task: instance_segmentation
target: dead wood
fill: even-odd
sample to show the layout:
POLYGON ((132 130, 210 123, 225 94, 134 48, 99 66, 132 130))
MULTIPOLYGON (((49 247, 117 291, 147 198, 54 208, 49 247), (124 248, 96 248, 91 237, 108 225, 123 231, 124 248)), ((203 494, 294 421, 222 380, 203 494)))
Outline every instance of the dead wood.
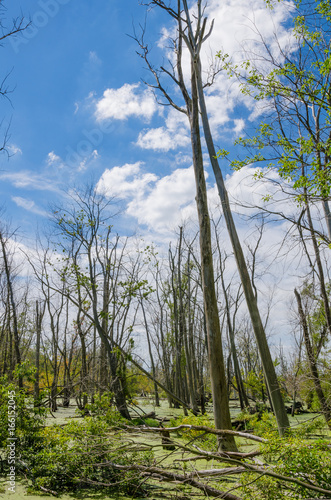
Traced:
MULTIPOLYGON (((200 431, 221 436, 224 435, 231 435, 241 437, 261 443, 267 443, 266 439, 248 433, 230 430, 225 430, 210 428, 206 426, 198 426, 184 424, 174 427, 167 427, 168 432, 174 432, 178 431, 182 429, 187 429, 195 431, 200 431)), ((161 428, 151 427, 139 427, 140 431, 145 432, 161 432, 161 428)), ((132 427, 128 426, 124 426, 128 431, 132 430, 132 427)), ((135 429, 136 431, 138 429, 136 426, 135 429)))
POLYGON ((163 481, 178 482, 189 485, 200 490, 207 496, 230 500, 243 500, 239 497, 229 492, 222 491, 200 482, 194 479, 194 473, 192 473, 185 475, 174 473, 158 467, 150 467, 140 466, 135 464, 126 466, 114 464, 114 463, 109 462, 103 465, 113 467, 120 470, 126 470, 124 471, 134 470, 138 471, 144 475, 163 481))

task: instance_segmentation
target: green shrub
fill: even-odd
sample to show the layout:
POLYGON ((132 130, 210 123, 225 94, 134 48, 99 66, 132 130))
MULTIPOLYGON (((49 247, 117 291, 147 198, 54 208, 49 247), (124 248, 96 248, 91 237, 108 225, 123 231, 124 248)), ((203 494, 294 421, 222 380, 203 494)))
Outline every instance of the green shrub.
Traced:
MULTIPOLYGON (((261 445, 264 460, 272 467, 268 467, 274 472, 290 478, 296 478, 306 483, 326 489, 330 489, 331 479, 331 456, 328 440, 323 440, 309 441, 303 437, 305 432, 303 428, 297 436, 291 435, 284 438, 268 436, 268 443, 261 445)), ((320 498, 321 494, 297 484, 281 480, 264 475, 260 475, 249 473, 242 476, 242 491, 244 500, 254 500, 257 498, 264 500, 286 500, 289 498, 320 498)), ((304 436, 308 439, 309 435, 304 436)))
POLYGON ((270 435, 277 434, 277 424, 275 416, 273 414, 266 411, 253 414, 246 412, 242 412, 237 415, 237 419, 245 422, 246 426, 246 429, 259 436, 266 437, 270 435))
POLYGON ((309 438, 310 437, 317 433, 327 433, 328 431, 325 419, 322 415, 317 417, 311 418, 297 426, 291 428, 291 433, 293 436, 309 438))
POLYGON ((20 391, 14 384, 8 382, 7 378, 0 379, 0 448, 6 448, 10 438, 16 438, 16 454, 23 448, 32 444, 36 445, 39 439, 39 432, 44 427, 47 410, 42 407, 35 407, 33 399, 25 394, 24 391, 20 391))
POLYGON ((133 419, 130 421, 126 423, 129 425, 140 426, 155 427, 159 427, 159 423, 158 420, 151 418, 146 418, 141 417, 133 419))
MULTIPOLYGON (((217 449, 217 439, 216 435, 208 434, 203 431, 187 429, 182 429, 178 432, 178 436, 179 435, 188 441, 197 440, 199 441, 199 445, 203 445, 204 449, 213 450, 217 449)), ((170 421, 170 426, 176 427, 182 425, 203 426, 211 428, 215 428, 214 422, 206 415, 201 415, 197 416, 191 415, 186 416, 180 416, 170 421)))
MULTIPOLYGON (((96 404, 90 406, 89 411, 95 412, 95 417, 86 418, 82 421, 72 421, 63 426, 55 425, 45 427, 46 409, 34 407, 33 401, 6 380, 3 379, 0 388, 0 446, 6 449, 11 430, 11 418, 15 423, 15 455, 17 476, 23 475, 29 478, 34 488, 44 487, 58 492, 75 491, 79 488, 106 489, 111 492, 140 495, 145 493, 146 486, 137 479, 137 472, 118 470, 114 465, 129 465, 137 463, 148 466, 153 459, 151 451, 136 451, 125 445, 121 435, 110 434, 109 426, 121 426, 125 421, 117 411, 109 406, 109 395, 98 397, 96 404), (11 397, 15 403, 15 415, 7 414, 11 397), (110 484, 106 488, 103 484, 110 484)), ((9 465, 4 455, 3 472, 7 474, 9 465)))
POLYGON ((89 488, 98 489, 105 489, 109 492, 120 492, 132 495, 144 493, 145 487, 141 486, 134 471, 125 472, 117 469, 113 465, 130 465, 138 462, 143 465, 149 465, 153 458, 151 452, 142 452, 130 451, 119 435, 115 436, 110 434, 107 422, 96 418, 88 418, 81 422, 71 422, 63 427, 54 425, 44 429, 42 433, 43 447, 36 452, 33 448, 25 450, 24 459, 28 466, 28 475, 36 487, 42 486, 58 492, 89 488))
POLYGON ((120 414, 112 405, 113 393, 107 392, 101 395, 97 393, 94 397, 94 403, 88 403, 85 408, 81 410, 77 408, 76 412, 80 415, 85 417, 87 413, 91 416, 99 420, 103 420, 105 422, 110 426, 116 426, 121 427, 129 422, 124 418, 120 414))

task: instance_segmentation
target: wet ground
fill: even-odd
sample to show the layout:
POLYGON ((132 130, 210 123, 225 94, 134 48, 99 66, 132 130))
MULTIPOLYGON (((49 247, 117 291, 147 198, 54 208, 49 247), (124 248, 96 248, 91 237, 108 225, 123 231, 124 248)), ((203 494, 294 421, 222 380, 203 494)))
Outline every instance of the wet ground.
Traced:
MULTIPOLYGON (((172 419, 184 414, 182 409, 169 408, 168 401, 161 401, 161 407, 155 407, 153 399, 145 398, 139 398, 134 405, 130 406, 130 412, 133 418, 141 416, 145 413, 155 412, 158 418, 172 419)), ((8 491, 8 483, 4 481, 4 478, 0 478, 0 499, 9 500, 40 500, 52 498, 51 496, 41 493, 29 493, 27 481, 16 481, 15 492, 8 491)), ((47 425, 60 424, 65 424, 68 420, 73 419, 82 418, 77 415, 76 406, 71 406, 67 409, 60 406, 58 410, 47 417, 47 425)), ((132 497, 118 496, 110 496, 103 493, 81 492, 61 495, 61 500, 72 500, 76 499, 93 500, 128 500, 132 497)), ((317 414, 300 414, 290 418, 291 427, 316 417, 317 414)), ((235 419, 240 410, 237 401, 230 401, 231 418, 235 419)), ((131 439, 141 441, 143 438, 141 434, 131 434, 131 439)), ((207 406, 207 412, 212 419, 212 405, 207 406)), ((148 437, 149 443, 154 440, 150 434, 148 437)), ((168 458, 173 461, 175 457, 173 456, 168 458)))

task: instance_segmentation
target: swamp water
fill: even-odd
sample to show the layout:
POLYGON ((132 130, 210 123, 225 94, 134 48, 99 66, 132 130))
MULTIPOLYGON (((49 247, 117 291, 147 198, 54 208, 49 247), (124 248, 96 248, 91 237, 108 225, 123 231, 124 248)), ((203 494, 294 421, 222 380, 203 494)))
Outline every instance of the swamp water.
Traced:
MULTIPOLYGON (((39 493, 29 493, 29 482, 25 480, 20 480, 16 481, 15 492, 8 491, 8 484, 4 478, 0 478, 0 500, 44 500, 52 498, 59 498, 63 500, 128 500, 132 498, 121 495, 114 495, 110 496, 102 492, 93 492, 93 490, 81 490, 60 495, 59 497, 55 497, 48 494, 39 493)), ((163 418, 169 420, 183 415, 183 409, 169 408, 167 401, 163 400, 160 407, 155 407, 153 400, 146 398, 143 399, 139 398, 136 404, 131 406, 130 411, 132 418, 136 418, 143 415, 155 411, 157 418, 163 418)), ((47 417, 46 425, 63 425, 72 419, 77 420, 76 407, 71 405, 69 408, 60 407, 57 411, 47 417)), ((316 414, 302 414, 290 418, 291 425, 295 426, 302 422, 316 417, 316 414)), ((150 444, 159 442, 160 438, 149 435, 143 436, 135 433, 130 435, 133 441, 146 439, 150 444)), ((165 488, 170 494, 160 496, 156 493, 147 498, 158 500, 161 498, 180 498, 171 494, 171 487, 165 484, 165 488)), ((231 416, 234 420, 240 411, 240 409, 237 402, 232 401, 230 405, 231 416)), ((212 405, 207 406, 207 414, 212 420, 212 405)), ((196 498, 204 498, 199 494, 193 496, 196 498)), ((169 459, 172 462, 174 458, 173 454, 169 459)))

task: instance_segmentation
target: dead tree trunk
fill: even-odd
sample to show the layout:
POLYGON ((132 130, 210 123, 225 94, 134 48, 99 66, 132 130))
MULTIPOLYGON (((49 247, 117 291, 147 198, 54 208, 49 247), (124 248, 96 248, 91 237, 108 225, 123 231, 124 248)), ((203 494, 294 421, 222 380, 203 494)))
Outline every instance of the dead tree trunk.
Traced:
MULTIPOLYGON (((148 59, 148 48, 142 40, 137 40, 142 52, 141 56, 156 79, 155 88, 162 92, 169 104, 179 111, 186 114, 189 118, 193 164, 196 186, 196 201, 199 221, 200 237, 201 271, 208 346, 210 376, 213 395, 213 403, 215 426, 219 429, 232 429, 231 424, 222 343, 215 287, 211 240, 211 234, 206 185, 204 173, 202 149, 200 135, 199 110, 198 94, 195 62, 192 57, 190 82, 191 88, 191 97, 185 84, 182 66, 182 54, 183 40, 187 38, 185 33, 187 28, 191 29, 191 23, 188 16, 184 27, 181 9, 182 2, 178 0, 177 11, 167 6, 160 0, 155 0, 150 3, 164 9, 170 16, 176 20, 178 31, 178 38, 175 43, 176 65, 175 63, 176 74, 162 70, 168 74, 180 89, 185 102, 185 108, 176 105, 161 83, 158 74, 151 65, 148 59)), ((220 448, 229 451, 237 449, 233 436, 228 435, 219 441, 220 448)), ((196 37, 200 38, 200 21, 198 19, 196 37)), ((188 11, 186 3, 184 0, 184 8, 188 11)))
POLYGON ((44 315, 46 303, 42 304, 38 301, 36 301, 36 315, 35 319, 36 329, 36 343, 35 364, 36 370, 35 374, 34 393, 34 401, 38 403, 40 390, 39 384, 40 368, 40 344, 41 338, 42 320, 44 315))
POLYGON ((186 14, 188 28, 189 26, 188 36, 183 36, 190 51, 199 98, 201 116, 205 138, 211 163, 215 177, 218 191, 222 204, 223 212, 242 283, 245 296, 260 354, 262 364, 277 422, 278 426, 279 434, 283 435, 285 430, 289 427, 289 422, 270 352, 255 296, 253 290, 246 263, 233 219, 227 192, 222 173, 217 160, 217 156, 212 137, 205 103, 201 73, 200 52, 202 43, 205 41, 209 34, 205 35, 206 17, 202 22, 201 1, 198 2, 199 14, 199 19, 201 26, 198 37, 193 35, 192 29, 189 16, 189 12, 186 0, 182 0, 186 14))
MULTIPOLYGON (((193 157, 193 162, 196 184, 196 199, 199 221, 202 280, 208 344, 209 365, 213 399, 213 406, 215 427, 219 429, 232 429, 231 424, 223 352, 218 310, 215 290, 210 223, 207 199, 206 184, 204 174, 199 122, 198 100, 194 68, 192 64, 192 99, 188 107, 191 132, 191 138, 193 157)), ((236 445, 234 439, 229 436, 220 443, 221 450, 236 451, 236 445)))
POLYGON ((310 339, 308 327, 306 319, 302 305, 302 301, 299 293, 295 288, 294 292, 296 297, 298 307, 298 311, 301 325, 303 330, 305 346, 306 348, 309 364, 311 373, 315 387, 316 392, 320 403, 322 412, 328 426, 331 430, 331 408, 326 399, 324 392, 322 388, 317 366, 317 363, 313 349, 310 339))
MULTIPOLYGON (((18 325, 17 311, 13 288, 12 275, 8 258, 8 253, 4 236, 2 232, 0 232, 0 240, 2 251, 3 258, 8 291, 8 295, 11 307, 13 324, 12 324, 14 344, 14 349, 16 360, 17 365, 21 365, 21 360, 20 343, 18 325)), ((21 374, 18 377, 18 381, 19 389, 23 389, 23 378, 21 374)))
POLYGON ((158 408, 160 405, 160 403, 158 391, 158 387, 155 381, 156 379, 156 373, 154 359, 152 349, 150 336, 148 324, 144 305, 142 296, 140 293, 140 304, 142 309, 144 322, 145 329, 147 338, 149 353, 151 364, 152 372, 154 380, 154 386, 155 404, 158 408))

